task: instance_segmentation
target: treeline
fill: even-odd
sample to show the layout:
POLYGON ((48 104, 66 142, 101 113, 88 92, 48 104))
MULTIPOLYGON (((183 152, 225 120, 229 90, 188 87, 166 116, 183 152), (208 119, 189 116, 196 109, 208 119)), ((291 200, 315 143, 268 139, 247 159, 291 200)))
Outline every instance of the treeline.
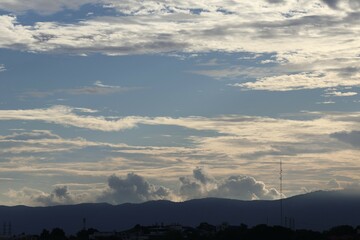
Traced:
POLYGON ((77 234, 68 236, 62 228, 55 228, 50 231, 45 229, 38 235, 26 236, 25 234, 16 238, 18 240, 117 240, 138 239, 161 240, 338 240, 360 240, 360 226, 356 228, 346 225, 334 227, 328 230, 323 232, 308 230, 295 230, 279 226, 258 225, 254 227, 250 228, 245 225, 235 226, 230 226, 225 224, 220 226, 215 226, 205 223, 201 223, 198 227, 194 228, 190 227, 183 227, 179 225, 175 228, 171 226, 143 226, 137 225, 133 228, 125 231, 109 233, 104 234, 96 229, 91 228, 86 230, 80 230, 77 234))

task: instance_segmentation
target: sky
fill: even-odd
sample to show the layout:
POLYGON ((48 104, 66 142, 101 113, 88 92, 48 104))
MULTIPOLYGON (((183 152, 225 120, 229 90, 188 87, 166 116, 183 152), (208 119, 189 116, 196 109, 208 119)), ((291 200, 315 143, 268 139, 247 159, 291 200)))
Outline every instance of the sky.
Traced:
POLYGON ((44 206, 88 202, 107 202, 113 204, 159 200, 183 201, 196 198, 217 197, 247 200, 278 199, 317 190, 348 189, 359 189, 360 151, 360 0, 186 0, 133 1, 129 0, 27 0, 1 0, 0 5, 0 205, 44 206), (283 191, 281 196, 279 186, 279 161, 283 162, 283 191))

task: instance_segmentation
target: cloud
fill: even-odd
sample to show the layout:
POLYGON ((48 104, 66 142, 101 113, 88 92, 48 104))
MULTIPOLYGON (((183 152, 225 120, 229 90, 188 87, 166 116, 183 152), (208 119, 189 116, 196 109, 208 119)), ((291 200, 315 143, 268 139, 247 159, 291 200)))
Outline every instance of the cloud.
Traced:
MULTIPOLYGON (((279 0, 244 2, 226 1, 221 2, 213 0, 205 2, 189 1, 185 2, 173 1, 149 1, 145 2, 123 1, 109 1, 108 6, 117 10, 127 16, 93 18, 70 24, 62 24, 54 22, 42 22, 36 23, 32 26, 26 26, 19 24, 14 16, 1 16, 6 23, 1 30, 8 32, 5 38, 0 42, 1 46, 13 48, 26 48, 33 51, 55 51, 84 54, 98 52, 111 55, 154 53, 195 52, 223 51, 230 52, 238 51, 257 52, 275 52, 284 53, 296 50, 300 53, 304 52, 313 58, 319 57, 316 53, 324 54, 324 58, 335 52, 337 57, 344 49, 339 44, 356 36, 356 28, 350 23, 347 29, 349 35, 334 36, 332 31, 339 31, 338 26, 349 23, 350 19, 336 13, 329 19, 329 13, 319 7, 316 0, 313 4, 304 2, 300 6, 297 1, 291 0, 284 4, 273 4, 279 0), (334 40, 331 45, 314 37, 319 36, 328 37, 334 40), (289 13, 300 14, 292 18, 288 17, 289 13), (297 43, 301 38, 303 43, 300 47, 297 43), (329 27, 329 31, 323 31, 325 26, 329 27), (290 32, 289 25, 295 30, 290 32), (12 43, 8 41, 4 39, 13 39, 12 43), (198 14, 194 9, 200 10, 198 14)), ((61 3, 66 6, 72 3, 61 3)), ((353 42, 349 44, 359 46, 353 42)), ((346 56, 353 55, 347 52, 346 56)))
POLYGON ((67 186, 63 186, 61 187, 56 187, 51 194, 47 195, 41 195, 34 199, 34 201, 38 202, 47 206, 53 205, 64 204, 71 204, 74 202, 68 190, 67 186))
POLYGON ((197 116, 175 118, 169 117, 147 117, 139 116, 115 117, 107 118, 104 116, 98 115, 91 109, 80 109, 64 106, 53 106, 53 107, 41 109, 15 110, 0 110, 0 120, 40 121, 62 125, 75 127, 99 131, 118 131, 135 128, 142 124, 149 125, 169 125, 182 127, 200 131, 214 131, 218 133, 233 136, 242 136, 248 140, 263 141, 277 140, 282 141, 299 141, 298 134, 305 135, 310 135, 316 132, 319 134, 329 134, 337 130, 339 131, 348 129, 347 121, 351 120, 350 118, 343 122, 347 116, 357 117, 360 113, 354 112, 350 114, 344 113, 323 113, 325 114, 314 113, 315 118, 308 120, 293 120, 282 118, 277 118, 235 115, 222 116, 209 118, 197 116), (258 135, 259 127, 266 134, 258 135), (331 131, 327 126, 332 126, 331 131), (81 110, 82 114, 76 112, 81 110), (292 128, 294 132, 288 131, 292 128))
MULTIPOLYGON (((245 89, 257 90, 276 91, 288 91, 309 89, 326 88, 342 87, 353 86, 360 86, 360 78, 356 76, 354 77, 343 79, 339 79, 337 75, 333 73, 319 72, 305 72, 296 74, 275 76, 269 77, 260 78, 254 82, 249 82, 233 84, 232 86, 239 87, 245 89)), ((355 93, 346 93, 334 92, 334 96, 349 96, 355 93)))
POLYGON ((88 141, 82 138, 64 139, 48 130, 35 130, 28 132, 16 132, 10 135, 0 136, 0 144, 1 148, 0 153, 15 156, 19 154, 34 154, 45 153, 54 154, 57 152, 69 152, 80 149, 88 147, 101 146, 106 146, 106 144, 99 143, 88 141))
POLYGON ((355 147, 360 147, 360 131, 353 131, 349 132, 336 132, 329 135, 334 138, 335 138, 340 141, 350 144, 355 147))
POLYGON ((207 185, 212 184, 215 180, 214 178, 209 175, 201 168, 198 167, 193 170, 193 177, 202 184, 207 185))
POLYGON ((200 168, 196 168, 193 172, 193 179, 186 177, 182 177, 179 179, 181 183, 180 190, 180 195, 187 199, 205 197, 213 197, 228 198, 245 200, 264 199, 276 199, 280 198, 280 193, 276 189, 272 188, 268 188, 263 182, 259 181, 252 177, 248 176, 232 176, 218 180, 208 176, 208 174, 204 172, 204 170, 200 168), (207 179, 211 179, 210 181, 207 179))
POLYGON ((339 0, 322 0, 322 2, 323 2, 329 6, 329 7, 333 9, 337 9, 338 8, 339 0))
POLYGON ((332 190, 341 189, 341 184, 335 179, 331 179, 327 184, 327 188, 332 190))
POLYGON ((265 0, 270 3, 275 3, 275 4, 279 3, 283 3, 285 1, 283 0, 265 0))
MULTIPOLYGON (((108 55, 161 54, 175 55, 174 53, 187 54, 218 51, 231 53, 238 52, 246 52, 256 54, 272 53, 273 57, 261 59, 261 63, 271 63, 277 66, 270 72, 264 72, 257 76, 255 82, 239 83, 235 85, 246 89, 256 90, 285 91, 343 86, 359 86, 359 73, 349 79, 339 73, 334 72, 333 68, 352 69, 359 68, 358 53, 352 49, 359 49, 359 41, 355 41, 360 32, 357 27, 359 3, 355 0, 336 1, 332 0, 300 1, 292 0, 282 1, 278 0, 232 1, 219 1, 213 0, 204 2, 194 1, 153 1, 139 2, 133 1, 85 0, 75 3, 64 0, 54 3, 48 3, 40 0, 32 1, 25 5, 19 0, 6 0, 0 7, 16 12, 30 10, 42 12, 52 12, 64 9, 76 9, 82 4, 100 4, 119 12, 119 16, 108 16, 94 17, 67 24, 56 22, 39 22, 29 25, 21 24, 14 15, 0 15, 0 47, 33 52, 45 52, 87 55, 94 53, 100 53, 108 55), (326 6, 337 10, 331 12, 326 6)), ((207 74, 216 78, 246 76, 247 69, 233 68, 213 69, 193 71, 199 74, 207 74)), ((111 92, 109 88, 102 88, 100 92, 95 86, 74 91, 79 94, 111 92)), ((252 71, 253 75, 262 68, 258 67, 252 71)))
POLYGON ((45 15, 52 14, 65 9, 71 9, 76 10, 81 6, 88 3, 95 3, 100 1, 94 0, 79 0, 75 2, 67 0, 49 1, 43 0, 31 0, 24 4, 24 2, 17 0, 4 0, 0 2, 0 9, 13 12, 15 13, 22 14, 27 11, 32 10, 45 15))
MULTIPOLYGON (((273 174, 277 169, 278 158, 283 158, 292 179, 300 178, 306 176, 306 183, 300 182, 310 189, 317 185, 319 181, 325 182, 332 178, 346 177, 346 179, 355 179, 359 170, 357 162, 359 152, 356 147, 356 132, 359 128, 360 112, 304 112, 299 114, 284 116, 282 118, 233 115, 206 117, 193 116, 176 118, 170 117, 130 117, 137 120, 128 129, 156 126, 167 131, 179 131, 183 128, 194 129, 185 136, 191 144, 184 147, 157 146, 153 142, 146 146, 131 146, 120 143, 116 144, 90 141, 83 138, 64 138, 54 132, 39 130, 32 131, 16 130, 11 134, 0 136, 0 152, 2 156, 0 171, 6 176, 16 176, 21 179, 28 179, 32 176, 41 176, 50 181, 54 181, 51 176, 67 176, 85 181, 94 178, 104 178, 113 174, 126 175, 130 169, 140 176, 152 176, 155 171, 161 171, 164 178, 156 180, 155 189, 161 185, 168 188, 168 181, 174 184, 181 176, 179 189, 171 188, 174 195, 189 197, 220 196, 220 190, 225 193, 230 186, 253 181, 245 176, 254 178, 253 184, 259 187, 259 180, 267 180, 265 188, 270 192, 271 186, 278 186, 273 174), (194 169, 192 177, 187 177, 188 171, 195 166, 204 166, 212 169, 213 177, 202 169, 194 169), (217 134, 193 134, 198 131, 211 131, 217 134), (237 177, 229 180, 229 176, 237 177), (345 144, 350 141, 353 145, 345 144)), ((75 127, 98 131, 119 131, 119 122, 123 117, 106 117, 91 109, 79 109, 63 106, 58 108, 19 110, 0 110, 0 118, 50 122, 75 127), (98 121, 97 125, 90 125, 98 121)), ((292 195, 302 186, 296 181, 292 181, 286 193, 292 195)), ((254 194, 260 198, 265 198, 261 191, 254 194)), ((88 131, 88 137, 98 133, 88 131)), ((238 195, 229 193, 229 197, 238 195)), ((343 184, 348 180, 341 179, 343 184)))
POLYGON ((111 94, 129 91, 129 90, 133 90, 135 88, 129 88, 117 86, 107 85, 103 84, 101 81, 98 81, 94 82, 93 86, 89 87, 85 87, 81 88, 64 90, 59 90, 56 92, 62 92, 74 95, 91 94, 102 95, 111 94))
POLYGON ((0 72, 5 71, 6 71, 5 65, 4 64, 0 64, 0 72))
POLYGON ((0 141, 24 141, 31 140, 50 139, 60 139, 60 137, 59 136, 54 134, 49 131, 45 130, 34 130, 30 132, 26 132, 14 133, 12 135, 4 136, 0 136, 0 141))
POLYGON ((147 181, 142 177, 138 175, 133 173, 129 173, 125 178, 121 178, 117 176, 113 175, 109 177, 108 182, 108 187, 98 199, 99 202, 105 201, 113 204, 117 204, 129 202, 135 202, 135 203, 153 200, 170 199, 174 198, 172 192, 167 188, 160 186, 156 186, 152 184, 147 181))
POLYGON ((140 88, 133 88, 117 86, 108 85, 104 84, 100 81, 95 81, 92 86, 87 86, 78 88, 68 89, 59 89, 52 91, 47 91, 45 92, 33 90, 32 91, 28 91, 21 95, 22 98, 34 97, 38 98, 42 98, 55 95, 58 94, 79 95, 104 95, 120 93, 135 90, 140 88))
POLYGON ((59 186, 54 188, 54 190, 50 193, 46 193, 40 190, 32 188, 27 187, 23 187, 23 188, 19 190, 15 190, 11 189, 3 194, 17 203, 22 204, 26 204, 32 206, 48 206, 61 205, 65 205, 83 202, 89 199, 81 199, 82 195, 77 195, 69 192, 67 186, 59 186))
POLYGON ((330 92, 326 92, 325 96, 329 96, 342 97, 349 97, 354 96, 358 94, 357 92, 348 92, 332 91, 328 91, 330 92))
POLYGON ((278 199, 281 195, 276 189, 267 187, 264 183, 248 176, 231 176, 227 178, 222 178, 218 180, 212 177, 201 168, 198 167, 193 170, 193 177, 180 177, 180 188, 172 190, 166 187, 152 184, 143 177, 134 173, 129 173, 123 178, 112 174, 108 179, 107 187, 100 186, 101 188, 94 189, 92 185, 74 184, 69 184, 75 188, 81 186, 78 190, 69 191, 68 186, 61 184, 57 184, 51 192, 47 193, 37 189, 26 187, 16 190, 11 189, 3 195, 20 204, 25 204, 33 206, 48 206, 68 204, 74 204, 86 202, 106 202, 111 204, 134 203, 138 203, 155 200, 162 200, 181 201, 194 198, 215 197, 247 200, 262 199, 278 199))
POLYGON ((140 123, 145 119, 138 117, 126 117, 115 121, 111 120, 107 120, 101 117, 86 116, 82 116, 75 114, 75 108, 68 107, 64 106, 54 106, 47 109, 19 110, 0 110, 0 120, 19 120, 38 121, 42 121, 68 126, 72 126, 91 129, 95 130, 106 131, 118 131, 131 128, 135 128, 136 124, 140 123))

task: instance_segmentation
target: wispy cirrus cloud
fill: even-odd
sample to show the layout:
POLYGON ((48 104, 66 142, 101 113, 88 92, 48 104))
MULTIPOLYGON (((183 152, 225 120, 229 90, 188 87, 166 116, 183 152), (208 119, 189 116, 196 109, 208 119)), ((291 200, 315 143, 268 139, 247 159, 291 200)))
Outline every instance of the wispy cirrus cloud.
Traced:
POLYGON ((355 96, 359 93, 355 92, 350 92, 349 90, 349 92, 333 91, 329 91, 325 93, 325 96, 329 96, 342 97, 348 97, 355 96))
MULTIPOLYGON (((108 118, 104 116, 94 115, 97 112, 91 109, 75 108, 59 105, 48 108, 16 110, 0 110, 0 120, 13 120, 36 121, 40 121, 57 124, 65 126, 70 126, 99 131, 119 131, 134 128, 141 124, 148 125, 171 125, 200 130, 215 130, 224 134, 237 134, 242 132, 246 129, 252 131, 257 124, 262 124, 263 128, 273 133, 272 137, 279 136, 284 137, 285 129, 291 126, 301 126, 306 127, 302 132, 310 130, 309 133, 315 128, 319 131, 326 131, 327 125, 331 125, 335 119, 332 114, 322 116, 310 121, 293 120, 264 117, 235 115, 214 117, 210 118, 195 116, 175 118, 171 117, 150 117, 138 116, 114 117, 108 118), (77 114, 77 111, 81 111, 83 114, 77 114)), ((337 125, 340 129, 349 125, 346 121, 337 121, 337 125)), ((360 114, 355 112, 350 114, 352 116, 357 116, 360 114)))
POLYGON ((45 91, 38 91, 34 90, 28 91, 22 94, 21 98, 35 97, 36 98, 42 98, 59 94, 74 95, 107 95, 132 91, 140 89, 141 88, 131 87, 124 87, 113 85, 107 85, 105 84, 101 81, 95 81, 92 86, 88 86, 76 88, 66 89, 60 89, 45 91))

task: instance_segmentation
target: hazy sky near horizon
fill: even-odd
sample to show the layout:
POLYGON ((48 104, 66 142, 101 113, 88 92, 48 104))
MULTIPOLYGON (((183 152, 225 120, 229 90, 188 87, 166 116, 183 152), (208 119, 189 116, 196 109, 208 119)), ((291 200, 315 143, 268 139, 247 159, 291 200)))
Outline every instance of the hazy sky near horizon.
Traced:
POLYGON ((187 0, 134 1, 128 0, 60 0, 56 1, 38 0, 1 0, 0 5, 0 204, 13 205, 20 204, 40 206, 86 202, 108 202, 113 204, 163 199, 177 201, 205 197, 223 197, 239 199, 279 199, 279 160, 283 162, 285 197, 320 189, 358 188, 360 167, 360 71, 360 0, 256 0, 250 1, 228 0, 187 0))

